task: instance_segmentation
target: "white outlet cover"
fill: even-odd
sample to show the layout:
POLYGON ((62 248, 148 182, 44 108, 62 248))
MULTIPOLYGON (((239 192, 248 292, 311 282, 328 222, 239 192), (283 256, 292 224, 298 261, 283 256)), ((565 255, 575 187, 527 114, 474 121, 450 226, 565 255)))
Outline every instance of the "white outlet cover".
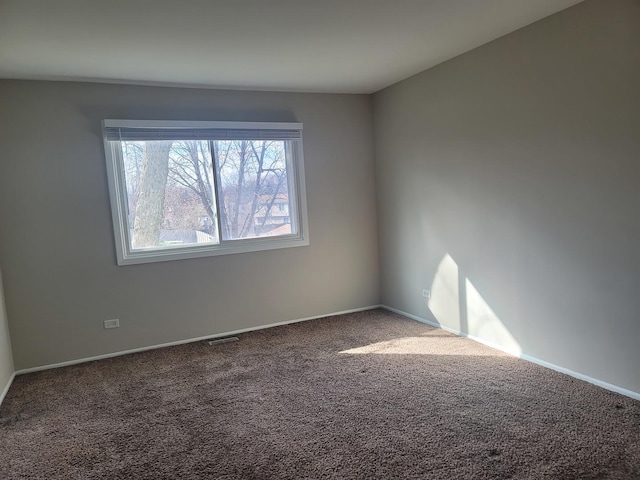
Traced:
POLYGON ((119 319, 111 319, 109 320, 105 320, 104 323, 104 328, 106 329, 119 328, 119 319))

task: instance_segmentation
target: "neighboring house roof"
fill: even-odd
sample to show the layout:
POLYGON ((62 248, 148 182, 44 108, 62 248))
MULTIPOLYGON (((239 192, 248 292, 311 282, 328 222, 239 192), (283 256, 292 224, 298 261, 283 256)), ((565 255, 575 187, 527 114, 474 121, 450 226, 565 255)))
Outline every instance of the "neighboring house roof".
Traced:
POLYGON ((189 244, 198 243, 209 243, 214 240, 212 236, 203 232, 195 230, 162 230, 160 234, 160 242, 172 242, 189 244))
POLYGON ((277 236, 290 234, 292 233, 290 224, 285 224, 267 232, 261 234, 260 236, 277 236))
MULTIPOLYGON (((161 243, 182 243, 186 244, 207 243, 211 243, 215 240, 210 234, 196 230, 161 230, 159 239, 161 243)), ((133 238, 134 232, 131 228, 129 231, 130 238, 133 238)))
POLYGON ((288 203, 288 195, 285 193, 276 193, 274 201, 274 195, 270 194, 266 194, 260 195, 259 199, 259 203, 263 205, 266 204, 270 204, 273 200, 273 203, 288 203))

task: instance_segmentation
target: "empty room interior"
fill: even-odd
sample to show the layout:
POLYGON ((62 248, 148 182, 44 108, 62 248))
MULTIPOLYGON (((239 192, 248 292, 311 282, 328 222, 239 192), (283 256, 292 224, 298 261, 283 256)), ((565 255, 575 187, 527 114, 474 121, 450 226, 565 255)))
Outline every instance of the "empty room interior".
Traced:
POLYGON ((219 478, 639 479, 640 471, 640 0, 503 0, 181 1, 0 0, 0 479, 219 478))

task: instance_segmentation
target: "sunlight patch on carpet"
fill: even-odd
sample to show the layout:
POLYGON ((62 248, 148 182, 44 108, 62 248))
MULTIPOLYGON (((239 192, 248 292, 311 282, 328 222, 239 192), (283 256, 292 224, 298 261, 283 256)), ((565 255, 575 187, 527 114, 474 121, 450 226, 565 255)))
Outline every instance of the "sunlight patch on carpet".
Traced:
POLYGON ((342 354, 379 354, 402 355, 441 355, 464 356, 503 356, 508 355, 499 351, 488 348, 478 348, 477 343, 472 343, 460 337, 429 336, 429 337, 417 336, 419 337, 408 337, 379 342, 364 346, 341 351, 342 354))

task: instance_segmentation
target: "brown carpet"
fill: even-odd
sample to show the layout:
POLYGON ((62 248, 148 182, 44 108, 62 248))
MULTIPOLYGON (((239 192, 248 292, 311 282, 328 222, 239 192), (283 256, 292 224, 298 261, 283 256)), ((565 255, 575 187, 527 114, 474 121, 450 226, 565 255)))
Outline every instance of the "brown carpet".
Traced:
POLYGON ((640 402, 508 356, 479 344, 381 310, 310 321, 241 335, 239 342, 213 346, 201 342, 16 377, 0 411, 0 479, 319 479, 326 478, 349 479, 640 479, 640 402))

